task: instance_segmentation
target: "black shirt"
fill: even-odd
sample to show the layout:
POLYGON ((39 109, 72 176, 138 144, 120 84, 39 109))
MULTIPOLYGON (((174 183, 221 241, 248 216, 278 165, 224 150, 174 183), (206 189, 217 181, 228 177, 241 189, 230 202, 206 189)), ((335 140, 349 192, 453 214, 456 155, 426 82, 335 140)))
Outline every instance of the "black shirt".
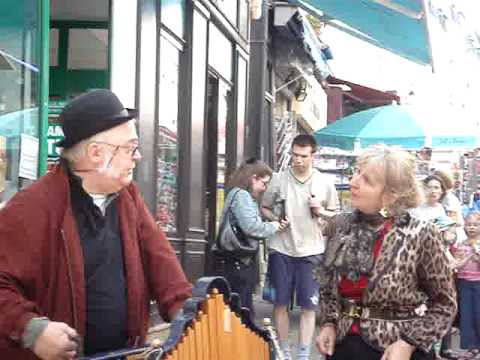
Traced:
POLYGON ((107 206, 104 216, 99 208, 95 205, 91 196, 85 192, 81 184, 81 179, 70 173, 70 179, 72 207, 77 224, 83 253, 86 293, 86 334, 84 340, 84 354, 87 355, 99 352, 115 350, 126 346, 128 335, 127 322, 127 296, 123 250, 115 195, 110 195, 107 199, 107 206))

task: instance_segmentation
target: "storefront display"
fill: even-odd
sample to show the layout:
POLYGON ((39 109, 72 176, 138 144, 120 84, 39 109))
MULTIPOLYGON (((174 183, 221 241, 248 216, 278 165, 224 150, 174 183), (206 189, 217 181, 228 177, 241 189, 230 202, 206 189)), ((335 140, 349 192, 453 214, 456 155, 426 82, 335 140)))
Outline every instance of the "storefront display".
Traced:
POLYGON ((250 145, 246 121, 247 100, 249 93, 248 81, 250 65, 250 49, 248 36, 242 39, 239 22, 245 20, 244 33, 248 35, 249 13, 247 0, 224 0, 226 8, 208 0, 189 2, 179 0, 155 1, 151 0, 140 2, 133 8, 124 1, 111 1, 111 44, 112 91, 120 93, 128 106, 136 108, 140 114, 137 122, 142 158, 135 170, 135 177, 149 208, 179 256, 185 271, 191 281, 211 266, 209 249, 214 240, 216 219, 224 203, 224 180, 243 159, 250 145), (125 25, 115 14, 128 9, 136 11, 138 24, 125 34, 125 25), (125 58, 124 39, 137 39, 137 63, 130 63, 131 56, 125 58), (238 13, 221 14, 234 8, 238 13), (122 91, 134 87, 133 91, 122 91), (129 79, 125 84, 123 77, 129 79), (230 16, 234 21, 227 21, 230 16))
POLYGON ((228 110, 231 93, 229 86, 222 82, 220 82, 218 92, 218 102, 217 125, 217 168, 216 191, 216 231, 219 230, 221 215, 224 206, 225 192, 226 160, 227 147, 226 142, 226 136, 228 116, 228 110))
POLYGON ((341 150, 335 150, 327 148, 322 148, 319 153, 316 154, 314 158, 314 167, 322 173, 331 177, 335 184, 338 193, 340 210, 345 211, 351 209, 351 203, 350 180, 353 173, 353 169, 356 156, 352 153, 341 150))
POLYGON ((178 94, 179 62, 179 52, 170 39, 164 35, 161 38, 162 56, 160 65, 161 73, 159 96, 159 107, 160 111, 157 144, 157 188, 156 219, 166 233, 172 233, 177 231, 177 214, 178 198, 177 194, 178 184, 178 143, 177 139, 178 123, 178 94))
MULTIPOLYGON (((29 184, 30 180, 23 178, 20 168, 22 145, 21 138, 28 138, 38 142, 39 136, 40 103, 38 91, 40 82, 40 44, 38 40, 38 36, 41 25, 39 10, 36 2, 21 0, 4 0, 2 4, 3 9, 8 9, 0 18, 0 178, 0 186, 1 202, 8 200, 19 190, 29 184)), ((32 168, 32 164, 38 159, 25 162, 27 158, 23 156, 24 164, 27 164, 28 178, 36 178, 38 174, 38 168, 32 168)), ((24 141, 24 146, 29 142, 24 141)), ((38 147, 36 153, 38 158, 38 147)), ((28 150, 25 146, 23 150, 28 150)))
POLYGON ((476 151, 472 151, 467 153, 461 158, 460 167, 460 172, 463 176, 463 178, 459 185, 459 189, 461 190, 461 199, 465 205, 469 203, 473 194, 477 192, 480 184, 478 180, 478 177, 480 173, 480 157, 476 151))
POLYGON ((178 161, 177 143, 175 134, 171 132, 167 129, 163 128, 160 132, 158 150, 159 155, 157 163, 158 168, 157 183, 158 194, 157 199, 157 220, 166 232, 172 232, 176 230, 177 191, 177 177, 178 171, 177 167, 178 161))
POLYGON ((274 119, 275 146, 276 165, 276 171, 281 171, 287 168, 290 163, 291 157, 289 149, 291 145, 292 139, 296 136, 297 132, 297 126, 296 121, 292 112, 287 112, 281 116, 275 116, 274 119))
POLYGON ((49 105, 48 128, 47 139, 48 148, 47 167, 47 171, 51 170, 52 166, 57 162, 60 155, 59 151, 56 145, 56 143, 62 140, 64 136, 60 125, 58 116, 66 103, 64 102, 51 102, 49 105))

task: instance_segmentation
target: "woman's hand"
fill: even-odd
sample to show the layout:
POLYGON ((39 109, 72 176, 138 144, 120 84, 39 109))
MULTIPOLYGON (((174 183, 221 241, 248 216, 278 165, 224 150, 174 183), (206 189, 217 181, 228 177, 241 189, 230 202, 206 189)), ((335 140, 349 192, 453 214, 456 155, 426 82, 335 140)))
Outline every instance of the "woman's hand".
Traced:
POLYGON ((415 349, 415 347, 409 344, 403 340, 398 340, 393 343, 386 348, 381 360, 410 360, 411 356, 415 349))
POLYGON ((331 324, 326 324, 321 327, 319 334, 315 340, 316 346, 319 352, 324 355, 332 356, 335 349, 336 335, 336 330, 335 325, 331 324))
POLYGON ((289 223, 288 219, 284 219, 280 220, 279 232, 280 231, 284 231, 288 228, 289 224, 289 223))
POLYGON ((277 232, 281 232, 285 231, 288 227, 289 225, 289 221, 287 220, 281 220, 279 221, 273 221, 272 223, 277 226, 277 232))

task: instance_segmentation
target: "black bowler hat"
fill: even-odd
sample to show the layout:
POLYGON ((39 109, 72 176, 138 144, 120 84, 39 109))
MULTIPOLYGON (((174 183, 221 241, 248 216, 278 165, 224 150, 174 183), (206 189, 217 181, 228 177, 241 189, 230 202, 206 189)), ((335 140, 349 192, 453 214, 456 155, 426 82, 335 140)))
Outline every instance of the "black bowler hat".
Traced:
POLYGON ((81 141, 86 139, 96 134, 112 128, 130 120, 137 116, 137 111, 134 109, 129 109, 125 108, 115 94, 109 90, 103 89, 90 91, 75 98, 63 109, 59 116, 60 122, 64 135, 64 139, 56 144, 58 147, 69 148, 81 141))

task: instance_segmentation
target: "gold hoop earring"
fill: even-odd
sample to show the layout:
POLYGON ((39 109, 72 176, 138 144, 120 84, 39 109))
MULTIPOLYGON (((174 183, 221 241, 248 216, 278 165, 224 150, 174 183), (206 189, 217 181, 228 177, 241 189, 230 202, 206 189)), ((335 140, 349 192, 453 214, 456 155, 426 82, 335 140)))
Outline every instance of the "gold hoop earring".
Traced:
POLYGON ((391 217, 391 214, 388 208, 384 207, 379 211, 380 215, 384 218, 387 218, 391 217))

